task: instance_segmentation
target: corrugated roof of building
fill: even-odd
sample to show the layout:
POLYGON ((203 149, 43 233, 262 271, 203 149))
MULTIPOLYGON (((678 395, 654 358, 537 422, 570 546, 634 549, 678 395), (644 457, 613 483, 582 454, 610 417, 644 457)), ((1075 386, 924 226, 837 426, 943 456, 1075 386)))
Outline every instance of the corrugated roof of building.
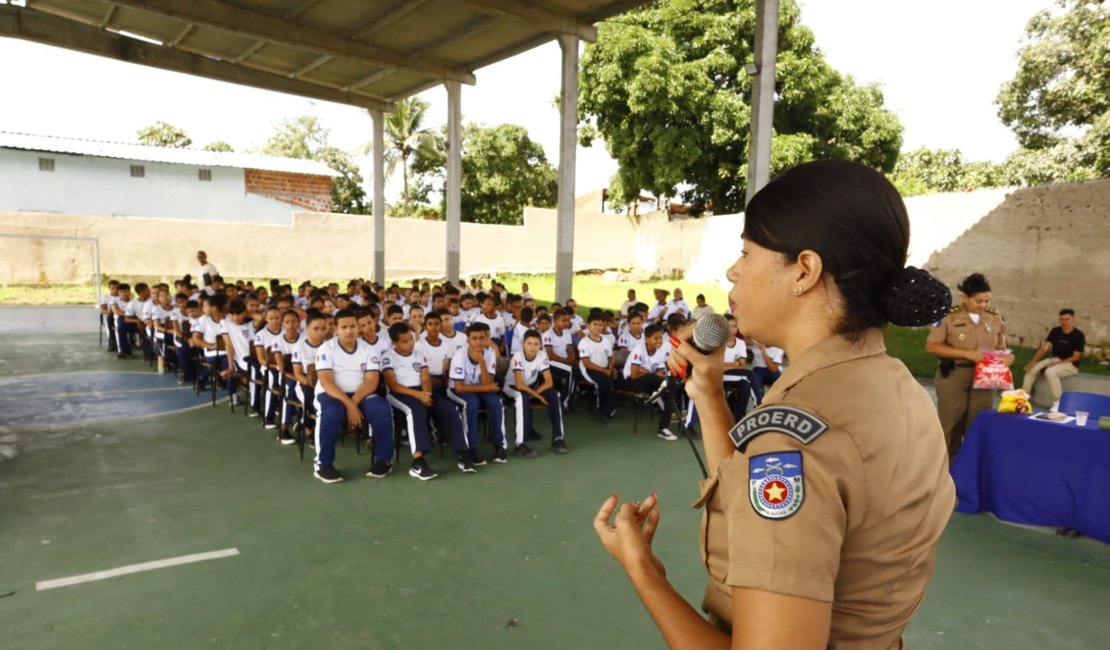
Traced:
POLYGON ((89 156, 128 160, 190 165, 201 167, 228 167, 333 177, 340 175, 319 161, 233 152, 216 152, 196 149, 160 147, 137 144, 8 132, 0 131, 0 148, 89 156))

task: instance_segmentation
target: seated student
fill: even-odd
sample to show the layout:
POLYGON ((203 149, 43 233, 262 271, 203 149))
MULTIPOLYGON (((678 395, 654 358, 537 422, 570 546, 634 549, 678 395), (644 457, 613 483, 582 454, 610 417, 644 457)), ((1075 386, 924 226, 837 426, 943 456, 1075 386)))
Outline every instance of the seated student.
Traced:
POLYGON ((587 323, 588 332, 579 342, 577 347, 578 367, 583 379, 595 388, 595 409, 599 416, 609 420, 614 419, 616 414, 616 395, 611 377, 614 359, 612 343, 602 335, 605 324, 605 315, 598 310, 590 313, 587 323))
POLYGON ((553 440, 552 447, 556 454, 567 454, 560 402, 550 371, 550 362, 542 347, 542 338, 538 331, 530 329, 521 334, 521 349, 513 354, 503 392, 515 401, 516 434, 515 453, 529 459, 539 455, 525 443, 525 437, 529 434, 538 439, 542 437, 533 429, 530 400, 535 399, 547 407, 548 417, 551 423, 553 440))
POLYGON ((711 306, 707 305, 705 297, 702 293, 696 296, 696 306, 692 312, 692 318, 696 320, 715 312, 711 306))
MULTIPOLYGON (((663 339, 663 331, 659 326, 653 324, 644 329, 644 342, 636 347, 629 356, 622 371, 622 379, 617 385, 618 390, 650 394, 656 393, 664 379, 667 355, 662 347, 663 339)), ((662 440, 675 441, 679 438, 668 429, 673 412, 673 405, 671 400, 660 397, 654 402, 661 410, 658 435, 662 440)))
POLYGON ((448 396, 462 407, 464 432, 467 436, 471 463, 475 466, 485 466, 485 461, 478 452, 478 420, 479 410, 483 405, 487 409, 494 431, 494 463, 507 463, 504 433, 504 416, 501 402, 497 394, 501 391, 495 380, 496 358, 489 344, 488 327, 482 323, 475 323, 467 328, 467 346, 458 350, 452 359, 448 377, 448 396))
POLYGON ((627 322, 627 330, 622 333, 619 337, 616 344, 616 349, 624 349, 633 350, 644 341, 643 333, 644 327, 644 321, 643 316, 639 312, 633 311, 630 315, 627 322))
POLYGON ((684 314, 676 312, 667 317, 664 322, 664 327, 662 347, 667 356, 673 347, 673 341, 688 323, 684 314))
POLYGON ((1066 307, 1058 312, 1059 326, 1052 328, 1033 356, 1032 361, 1024 367, 1025 374, 1023 388, 1027 394, 1032 395, 1038 375, 1043 372, 1054 400, 1052 410, 1057 411, 1063 391, 1061 379, 1077 374, 1086 343, 1085 334, 1075 326, 1075 311, 1066 307), (1050 355, 1043 360, 1046 354, 1050 355))
POLYGON ((619 313, 622 318, 628 318, 630 308, 637 304, 636 293, 635 289, 629 289, 627 292, 627 300, 622 303, 619 309, 619 313))
POLYGON ((414 337, 418 338, 423 331, 426 315, 423 307, 419 304, 412 304, 408 310, 408 318, 407 323, 413 331, 414 337))
POLYGON ((386 308, 386 312, 385 324, 387 327, 404 320, 405 318, 405 311, 402 305, 394 304, 386 308))
MULTIPOLYGON (((292 358, 294 378, 296 382, 295 391, 296 398, 303 404, 301 423, 302 431, 308 431, 307 424, 308 420, 315 416, 316 360, 319 349, 328 339, 328 323, 326 315, 316 310, 309 310, 306 314, 304 336, 294 349, 292 358)), ((285 446, 296 442, 290 437, 288 441, 279 436, 278 440, 285 446)))
POLYGON ((108 284, 109 291, 101 298, 98 308, 101 318, 102 327, 106 327, 108 336, 108 352, 118 352, 118 346, 115 333, 116 321, 115 315, 111 307, 118 302, 119 294, 119 282, 113 278, 108 284))
MULTIPOLYGON (((747 358, 747 347, 743 339, 737 336, 735 317, 730 314, 725 314, 729 327, 728 339, 725 347, 724 360, 724 381, 726 386, 740 382, 747 382, 749 387, 754 383, 751 370, 746 368, 747 358)), ((746 414, 749 398, 749 389, 744 389, 726 391, 726 397, 736 422, 746 414)))
POLYGON ((504 319, 498 311, 496 299, 493 295, 483 293, 478 296, 479 311, 469 323, 483 323, 489 328, 491 341, 494 347, 494 351, 499 357, 502 353, 505 331, 504 319))
POLYGON ((541 333, 541 337, 549 331, 552 327, 552 319, 551 315, 544 313, 540 314, 538 312, 535 321, 536 329, 541 333))
POLYGON ((654 323, 662 323, 665 317, 668 304, 667 299, 670 293, 666 290, 657 288, 653 290, 655 298, 655 302, 651 307, 647 316, 647 320, 654 323))
MULTIPOLYGON (((226 351, 218 350, 218 340, 225 333, 224 324, 228 299, 225 293, 218 293, 202 298, 202 305, 207 305, 207 310, 198 320, 192 331, 192 342, 194 346, 202 350, 206 362, 212 366, 222 378, 227 376, 228 362, 226 351)), ((200 382, 201 387, 207 386, 209 381, 216 382, 219 378, 209 376, 209 367, 202 367, 200 382)), ((229 395, 234 391, 233 383, 227 378, 226 383, 229 395)))
POLYGON ((568 311, 570 315, 570 331, 572 336, 579 337, 586 328, 586 321, 576 313, 577 305, 576 301, 572 297, 566 301, 564 309, 568 311))
MULTIPOLYGON (((390 349, 391 343, 387 335, 383 335, 379 323, 376 308, 372 305, 370 309, 357 309, 353 311, 357 318, 360 336, 375 351, 375 356, 379 359, 390 349)), ((384 395, 384 384, 378 394, 384 395)))
POLYGON ((435 310, 428 314, 424 321, 425 329, 421 334, 418 349, 427 361, 433 390, 437 395, 446 397, 446 368, 456 351, 461 347, 465 347, 466 343, 465 336, 457 334, 451 326, 449 314, 444 310, 435 310), (445 336, 449 332, 451 337, 445 336))
POLYGON ((192 323, 199 317, 199 304, 193 300, 188 300, 186 293, 179 293, 175 298, 177 305, 172 312, 171 324, 177 367, 182 374, 181 383, 192 383, 196 377, 195 349, 190 342, 190 335, 192 323))
POLYGON ((605 324, 601 335, 610 341, 611 346, 615 349, 617 338, 619 334, 619 323, 615 314, 611 311, 606 310, 601 313, 605 319, 605 324))
POLYGON ((782 349, 772 346, 768 347, 757 341, 753 340, 752 358, 752 377, 753 383, 752 387, 756 405, 761 404, 765 388, 771 385, 781 376, 784 353, 782 349))
POLYGON ((524 333, 533 328, 534 311, 530 308, 524 307, 520 313, 519 320, 514 327, 511 339, 510 350, 510 354, 514 354, 521 349, 524 333))
POLYGON ((352 310, 336 313, 338 335, 318 347, 316 355, 316 366, 318 385, 315 395, 317 422, 315 433, 316 455, 314 465, 314 476, 325 483, 337 483, 344 479, 334 466, 336 443, 343 429, 360 427, 364 421, 368 424, 373 443, 374 462, 365 475, 374 478, 383 478, 392 471, 393 445, 393 422, 391 409, 385 399, 375 395, 380 378, 380 361, 369 344, 360 338, 358 320, 352 310))
POLYGON ((668 318, 671 314, 679 313, 683 315, 684 319, 689 319, 690 315, 690 311, 688 305, 683 297, 683 293, 681 288, 674 289, 674 297, 672 301, 668 302, 664 311, 664 319, 668 318))
POLYGON ((467 440, 463 433, 462 423, 457 407, 444 395, 435 395, 427 360, 418 348, 413 331, 406 322, 390 325, 389 333, 393 346, 382 358, 382 374, 388 389, 387 399, 393 407, 405 414, 409 442, 413 461, 409 472, 412 477, 425 481, 433 479, 438 475, 428 464, 426 457, 432 445, 429 429, 429 417, 433 418, 439 431, 448 436, 455 451, 459 457, 458 468, 464 472, 471 473, 475 471, 469 457, 467 440))
MULTIPOLYGON (((228 301, 228 314, 224 322, 225 348, 232 363, 233 370, 249 375, 251 366, 250 362, 251 356, 250 345, 254 338, 254 327, 245 301, 239 297, 228 301)), ((231 396, 232 404, 238 405, 238 392, 233 387, 231 396)))
POLYGON ((271 306, 264 311, 265 326, 256 331, 254 338, 255 362, 251 365, 252 375, 251 412, 250 417, 265 416, 264 425, 266 429, 276 429, 279 404, 271 389, 280 387, 279 374, 271 369, 272 351, 275 339, 282 335, 282 311, 275 306, 271 306), (255 384, 254 379, 264 379, 264 388, 255 384))
MULTIPOLYGON (((174 308, 167 289, 160 287, 155 294, 150 308, 151 326, 153 333, 155 354, 161 359, 163 364, 168 353, 167 340, 167 332, 172 332, 172 319, 174 308)), ((172 343, 172 333, 168 339, 172 343)))
POLYGON ((519 295, 509 295, 505 302, 507 308, 503 310, 502 315, 505 330, 506 344, 506 348, 511 350, 513 346, 513 337, 517 326, 520 322, 524 306, 524 302, 519 295))
POLYGON ((287 402, 295 395, 296 381, 293 373, 292 362, 294 351, 305 337, 301 331, 301 322, 299 316, 294 310, 290 309, 282 314, 282 334, 272 339, 271 346, 275 368, 280 380, 278 385, 281 398, 281 415, 278 441, 285 445, 291 444, 294 439, 289 431, 292 424, 293 414, 293 407, 287 402))
POLYGON ((117 359, 126 359, 132 357, 133 338, 138 332, 141 322, 135 314, 135 309, 138 305, 131 292, 131 286, 127 283, 119 283, 119 294, 116 301, 111 307, 115 324, 117 355, 117 359))
POLYGON ((571 316, 569 311, 561 309, 555 313, 551 328, 542 334, 542 341, 550 363, 551 372, 562 396, 561 403, 564 410, 569 409, 574 390, 575 375, 574 369, 577 364, 576 349, 572 342, 572 335, 570 330, 571 316))

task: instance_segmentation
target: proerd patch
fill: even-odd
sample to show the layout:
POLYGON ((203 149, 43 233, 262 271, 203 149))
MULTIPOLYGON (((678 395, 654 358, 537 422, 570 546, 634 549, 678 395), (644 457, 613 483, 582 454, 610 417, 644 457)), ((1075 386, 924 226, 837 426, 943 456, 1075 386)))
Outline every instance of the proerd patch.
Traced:
POLYGON ((801 451, 783 451, 755 456, 749 459, 749 491, 750 501, 755 512, 765 518, 775 520, 785 519, 797 512, 804 500, 804 483, 801 451))

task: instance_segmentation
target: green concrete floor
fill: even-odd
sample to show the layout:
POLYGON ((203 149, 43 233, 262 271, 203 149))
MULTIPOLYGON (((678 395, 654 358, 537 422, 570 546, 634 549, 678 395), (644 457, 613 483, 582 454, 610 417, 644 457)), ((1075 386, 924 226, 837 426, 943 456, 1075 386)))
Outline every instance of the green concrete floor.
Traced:
MULTIPOLYGON (((422 484, 399 470, 383 481, 361 477, 369 459, 341 447, 338 465, 349 481, 329 487, 311 479, 311 462, 274 443, 273 435, 221 405, 172 414, 44 430, 11 426, 0 437, 16 452, 0 464, 0 642, 4 648, 436 648, 660 648, 663 643, 621 573, 597 543, 590 521, 601 501, 614 490, 631 499, 657 490, 665 513, 655 546, 678 590, 696 603, 705 583, 697 552, 696 465, 685 443, 666 443, 644 434, 633 437, 628 419, 604 426, 577 414, 568 418, 569 455, 516 460, 464 477, 433 454, 441 478, 422 484), (38 592, 35 582, 234 546, 239 556, 38 592)), ((955 515, 942 541, 938 568, 925 604, 906 632, 909 648, 1109 648, 1110 547, 1087 539, 1071 540, 977 516, 955 515)), ((119 362, 96 349, 96 334, 60 334, 44 337, 0 333, 4 376, 45 372, 36 360, 48 349, 65 357, 70 350, 83 369, 142 370, 141 361, 119 362)))

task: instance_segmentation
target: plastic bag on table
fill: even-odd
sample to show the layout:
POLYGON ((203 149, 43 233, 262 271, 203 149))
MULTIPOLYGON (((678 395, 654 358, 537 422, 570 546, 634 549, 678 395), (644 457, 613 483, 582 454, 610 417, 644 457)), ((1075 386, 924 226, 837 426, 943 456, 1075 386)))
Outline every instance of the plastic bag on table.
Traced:
POLYGON ((1001 400, 997 410, 1000 413, 1005 413, 1028 414, 1032 413, 1032 407, 1029 395, 1023 390, 1005 390, 1001 396, 1001 400))
POLYGON ((974 371, 974 379, 973 388, 977 389, 1004 390, 1010 390, 1014 388, 1011 370, 1005 363, 1005 359, 1011 354, 1011 350, 990 350, 981 352, 983 358, 977 362, 974 371))

